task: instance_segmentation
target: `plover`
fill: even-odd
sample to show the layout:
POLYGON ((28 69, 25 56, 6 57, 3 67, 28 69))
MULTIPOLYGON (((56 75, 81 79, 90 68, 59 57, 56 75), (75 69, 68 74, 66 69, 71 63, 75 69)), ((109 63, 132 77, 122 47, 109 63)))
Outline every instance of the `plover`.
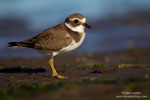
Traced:
POLYGON ((10 47, 17 46, 30 48, 35 49, 39 51, 47 54, 50 55, 51 59, 50 57, 49 63, 51 67, 52 71, 52 77, 54 77, 59 79, 68 78, 63 76, 62 76, 57 73, 54 67, 53 61, 54 56, 58 55, 59 54, 71 51, 75 49, 81 45, 84 39, 86 34, 85 32, 85 28, 92 28, 87 24, 86 23, 86 19, 84 15, 77 13, 76 13, 67 17, 65 21, 44 31, 32 38, 30 38, 26 40, 18 42, 9 42, 8 45, 10 47))

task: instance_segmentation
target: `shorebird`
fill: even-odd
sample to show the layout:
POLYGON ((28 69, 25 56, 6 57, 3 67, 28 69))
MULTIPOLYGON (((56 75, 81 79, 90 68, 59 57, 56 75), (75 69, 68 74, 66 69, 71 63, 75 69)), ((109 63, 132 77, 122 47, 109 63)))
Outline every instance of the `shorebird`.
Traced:
POLYGON ((71 51, 75 49, 81 45, 84 39, 86 34, 85 32, 85 28, 91 28, 91 26, 90 26, 86 23, 86 19, 84 15, 77 13, 76 13, 67 17, 64 22, 63 22, 44 31, 40 33, 34 37, 30 38, 29 39, 17 42, 11 42, 7 43, 10 44, 7 46, 11 47, 15 46, 24 47, 35 49, 39 51, 47 54, 51 56, 50 57, 49 63, 51 67, 52 71, 52 77, 54 77, 59 79, 68 78, 58 74, 55 69, 54 67, 53 60, 54 62, 54 57, 59 54, 71 51))

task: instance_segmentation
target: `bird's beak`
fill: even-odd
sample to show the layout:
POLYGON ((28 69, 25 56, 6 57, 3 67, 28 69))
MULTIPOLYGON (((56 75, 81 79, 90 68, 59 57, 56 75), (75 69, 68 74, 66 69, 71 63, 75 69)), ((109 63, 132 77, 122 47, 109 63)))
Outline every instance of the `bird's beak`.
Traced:
POLYGON ((90 30, 91 26, 86 23, 84 25, 85 28, 89 28, 90 30))

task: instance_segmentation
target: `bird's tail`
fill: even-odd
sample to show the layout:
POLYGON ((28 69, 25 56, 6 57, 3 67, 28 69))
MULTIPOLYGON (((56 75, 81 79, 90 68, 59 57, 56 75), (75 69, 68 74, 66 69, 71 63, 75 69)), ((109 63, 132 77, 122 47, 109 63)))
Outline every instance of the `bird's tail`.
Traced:
POLYGON ((20 46, 23 47, 34 48, 34 43, 30 42, 32 43, 28 42, 9 42, 8 45, 8 47, 20 46))
POLYGON ((8 47, 18 46, 18 42, 9 42, 8 45, 8 47))

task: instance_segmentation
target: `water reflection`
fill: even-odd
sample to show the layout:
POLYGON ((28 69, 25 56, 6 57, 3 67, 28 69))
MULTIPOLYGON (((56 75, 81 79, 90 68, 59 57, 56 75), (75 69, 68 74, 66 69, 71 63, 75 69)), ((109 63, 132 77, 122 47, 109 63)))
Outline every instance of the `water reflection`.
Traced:
POLYGON ((64 21, 65 17, 71 13, 78 12, 82 13, 88 17, 88 23, 92 26, 92 30, 87 30, 87 35, 83 44, 80 48, 74 51, 73 53, 80 51, 85 52, 110 52, 130 48, 150 48, 150 33, 149 35, 150 30, 149 25, 150 27, 150 5, 149 7, 150 2, 146 0, 129 0, 123 1, 125 0, 120 1, 114 0, 113 2, 110 0, 104 1, 106 0, 95 0, 95 2, 88 0, 86 3, 81 0, 79 5, 78 2, 79 0, 71 2, 64 1, 60 3, 58 0, 52 2, 48 0, 44 2, 38 1, 35 5, 35 0, 24 2, 26 1, 21 1, 15 0, 14 2, 5 0, 8 2, 0 1, 0 13, 1 11, 0 18, 0 57, 17 56, 29 57, 42 56, 42 55, 35 51, 31 49, 23 48, 8 48, 6 43, 13 41, 20 41, 34 36, 40 32, 52 26, 64 21), (58 8, 58 1, 60 6, 61 7, 58 8))

